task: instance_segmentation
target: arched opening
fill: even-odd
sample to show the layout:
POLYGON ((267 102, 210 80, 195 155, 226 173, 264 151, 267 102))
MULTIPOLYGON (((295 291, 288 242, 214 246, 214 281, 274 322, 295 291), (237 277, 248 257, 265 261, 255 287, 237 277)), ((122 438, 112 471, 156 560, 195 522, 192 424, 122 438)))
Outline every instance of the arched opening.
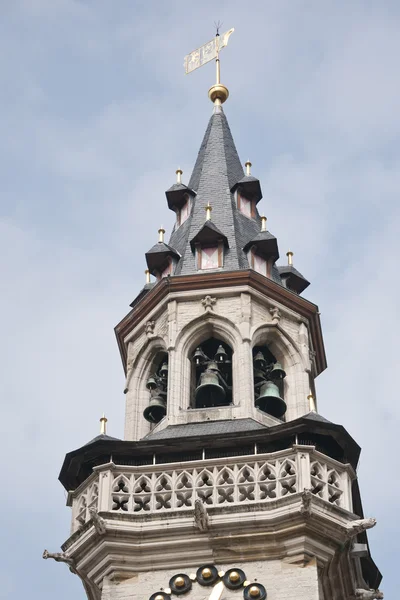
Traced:
POLYGON ((268 414, 279 419, 284 420, 284 416, 287 408, 284 398, 284 380, 286 374, 282 366, 266 344, 253 347, 253 367, 254 381, 255 403, 256 407, 268 414))
POLYGON ((191 357, 192 368, 191 371, 191 380, 190 407, 198 409, 232 405, 232 349, 226 342, 212 336, 196 347, 191 357))
POLYGON ((149 403, 144 410, 143 415, 146 420, 153 424, 159 423, 166 414, 167 409, 168 373, 168 353, 160 351, 155 356, 152 362, 152 366, 150 370, 150 375, 146 382, 146 387, 149 391, 149 403))

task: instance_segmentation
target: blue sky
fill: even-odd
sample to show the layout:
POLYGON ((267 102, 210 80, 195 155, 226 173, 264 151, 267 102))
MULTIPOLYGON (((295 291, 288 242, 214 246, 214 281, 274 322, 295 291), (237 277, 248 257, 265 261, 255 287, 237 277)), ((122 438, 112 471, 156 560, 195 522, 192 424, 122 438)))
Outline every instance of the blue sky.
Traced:
POLYGON ((282 257, 290 246, 296 267, 313 283, 304 295, 320 307, 329 367, 317 380, 319 411, 326 417, 345 426, 363 448, 359 473, 365 513, 378 519, 378 525, 369 533, 373 556, 384 575, 383 589, 387 599, 396 598, 398 478, 394 455, 399 431, 399 407, 396 381, 399 365, 396 343, 400 337, 397 315, 400 163, 400 85, 398 72, 400 9, 398 2, 271 0, 203 2, 118 0, 13 0, 0 7, 1 130, 0 143, 1 194, 0 198, 1 346, 2 437, 5 447, 1 520, 2 537, 0 598, 65 599, 86 597, 79 581, 65 566, 41 559, 44 547, 54 552, 69 535, 70 509, 65 507, 65 493, 57 479, 64 455, 98 434, 98 420, 104 410, 109 418, 109 434, 122 438, 124 414, 124 378, 113 330, 144 283, 145 253, 156 240, 161 222, 170 233, 174 215, 168 211, 164 192, 175 180, 175 169, 181 165, 187 182, 212 109, 206 93, 215 78, 212 64, 186 77, 183 70, 183 56, 212 37, 214 19, 224 21, 223 29, 236 28, 222 56, 222 79, 232 94, 224 107, 243 163, 249 157, 264 189, 261 210, 267 214, 269 230, 278 237, 282 257))

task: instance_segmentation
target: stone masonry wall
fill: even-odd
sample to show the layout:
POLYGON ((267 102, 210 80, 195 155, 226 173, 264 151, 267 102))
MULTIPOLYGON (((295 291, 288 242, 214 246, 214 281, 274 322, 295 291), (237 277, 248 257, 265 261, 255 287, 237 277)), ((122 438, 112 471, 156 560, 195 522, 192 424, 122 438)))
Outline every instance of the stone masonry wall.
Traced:
POLYGON ((167 416, 155 428, 161 429, 169 425, 205 420, 212 420, 250 417, 268 426, 279 422, 254 407, 252 348, 257 345, 267 345, 288 374, 284 383, 284 394, 287 405, 286 420, 292 420, 310 411, 307 396, 310 390, 311 363, 307 323, 299 315, 253 291, 235 289, 211 290, 176 294, 154 310, 141 325, 131 332, 127 340, 126 422, 125 439, 140 439, 150 432, 151 426, 143 417, 143 411, 149 401, 149 394, 145 384, 152 371, 154 358, 161 352, 169 353, 169 372, 167 416), (198 414, 199 410, 187 410, 190 403, 191 355, 197 345, 212 336, 221 339, 230 345, 233 351, 233 406, 207 410, 207 416, 198 414))
MULTIPOLYGON (((216 565, 218 569, 225 570, 235 567, 243 569, 249 581, 256 581, 266 587, 268 600, 320 600, 318 581, 317 567, 314 561, 303 567, 278 560, 241 563, 235 563, 223 565, 216 565)), ((116 580, 105 580, 103 585, 102 600, 148 600, 152 594, 168 587, 169 579, 180 571, 149 571, 137 574, 128 579, 116 580)), ((208 600, 213 587, 202 587, 195 581, 191 591, 180 597, 190 600, 208 600)), ((232 591, 225 588, 223 592, 221 600, 243 600, 243 590, 232 591)), ((192 572, 196 572, 196 566, 192 572)), ((191 574, 187 569, 187 575, 191 574)))

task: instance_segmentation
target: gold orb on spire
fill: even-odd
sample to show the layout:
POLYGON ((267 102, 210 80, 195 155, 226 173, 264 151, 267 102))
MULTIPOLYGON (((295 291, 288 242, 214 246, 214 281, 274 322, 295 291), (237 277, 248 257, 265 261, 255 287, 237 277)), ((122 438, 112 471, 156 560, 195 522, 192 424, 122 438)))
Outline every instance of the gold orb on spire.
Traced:
POLYGON ((224 103, 228 99, 229 95, 229 91, 227 87, 221 83, 217 83, 211 87, 208 92, 208 95, 211 101, 216 105, 220 105, 224 103))

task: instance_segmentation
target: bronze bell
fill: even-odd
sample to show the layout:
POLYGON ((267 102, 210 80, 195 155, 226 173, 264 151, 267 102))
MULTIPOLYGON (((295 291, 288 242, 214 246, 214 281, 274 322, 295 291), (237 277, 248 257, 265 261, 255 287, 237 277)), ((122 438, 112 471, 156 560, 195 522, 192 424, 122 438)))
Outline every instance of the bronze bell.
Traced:
POLYGON ((265 371, 254 369, 254 383, 257 384, 262 383, 260 382, 265 381, 266 377, 266 376, 264 372, 265 371))
POLYGON ((200 383, 195 392, 196 407, 204 407, 219 406, 224 402, 226 394, 224 389, 219 382, 218 372, 218 368, 215 362, 211 361, 205 371, 200 376, 200 383))
POLYGON ((225 362, 228 357, 227 358, 227 354, 223 346, 221 345, 220 344, 215 355, 214 359, 218 362, 225 362))
POLYGON ((254 364, 256 369, 261 370, 265 368, 266 366, 266 361, 264 356, 262 352, 260 351, 255 355, 254 360, 254 364))
POLYGON ((159 373, 161 377, 166 378, 167 378, 168 374, 168 364, 165 362, 164 362, 161 367, 159 373))
POLYGON ((150 390, 155 390, 157 386, 157 382, 154 376, 150 376, 148 380, 147 379, 146 387, 150 390))
POLYGON ((286 377, 286 373, 279 362, 275 362, 277 363, 274 363, 271 371, 269 375, 270 378, 274 380, 281 380, 285 378, 286 377))
POLYGON ((193 358, 195 364, 199 366, 200 364, 204 363, 205 359, 206 359, 205 355, 201 349, 200 347, 197 347, 194 353, 193 358))
POLYGON ((286 412, 286 403, 280 396, 278 387, 273 381, 268 381, 261 385, 259 397, 255 400, 255 404, 260 410, 277 418, 281 418, 286 412))
POLYGON ((145 409, 143 413, 144 418, 151 423, 156 423, 160 422, 162 418, 166 415, 166 402, 164 398, 160 395, 156 395, 150 399, 149 405, 145 409))

